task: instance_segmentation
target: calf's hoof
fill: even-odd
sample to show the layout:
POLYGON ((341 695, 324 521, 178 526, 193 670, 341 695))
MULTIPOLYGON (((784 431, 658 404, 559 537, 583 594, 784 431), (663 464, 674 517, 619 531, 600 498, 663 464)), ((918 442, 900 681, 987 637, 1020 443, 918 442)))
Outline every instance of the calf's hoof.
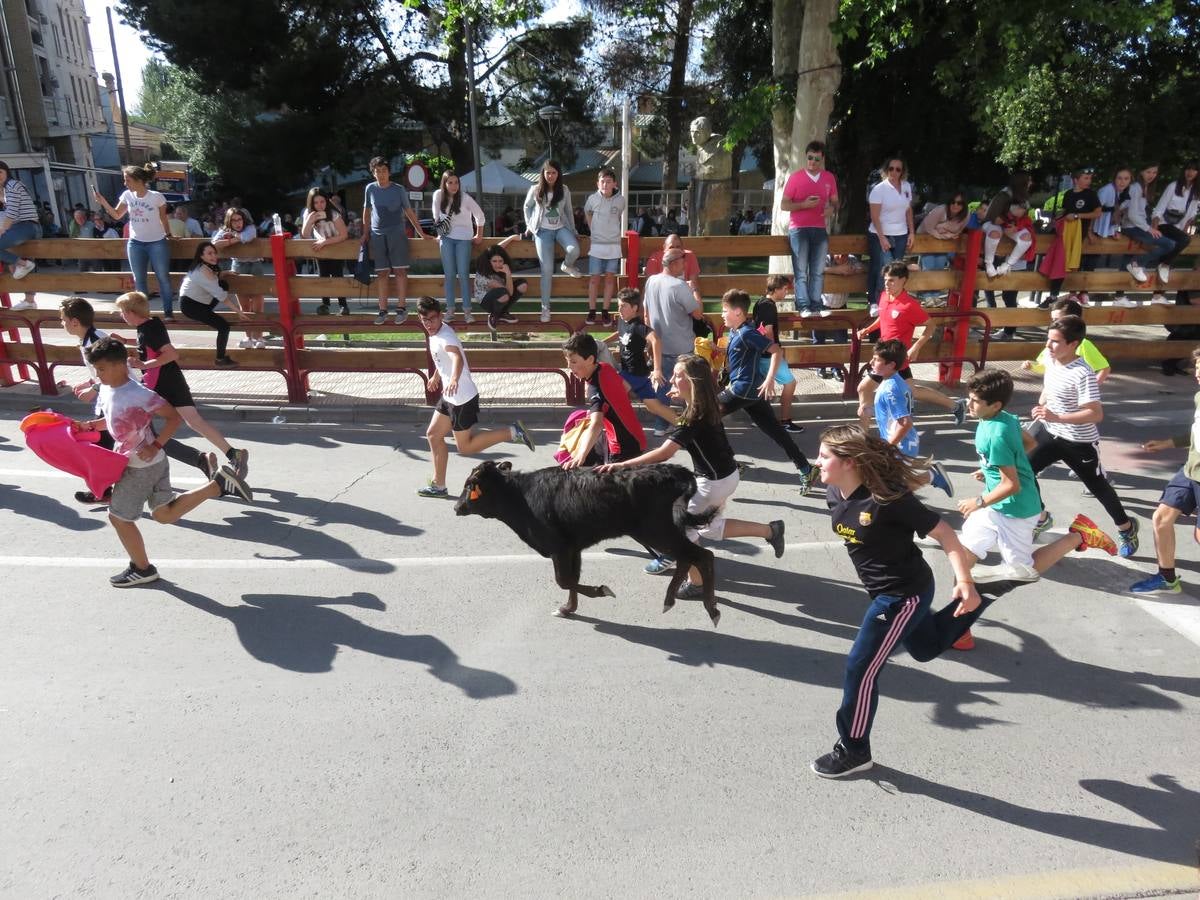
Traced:
POLYGON ((663 609, 663 613, 670 611, 674 607, 675 603, 674 596, 667 598, 664 602, 663 609))
POLYGON ((557 617, 568 618, 573 616, 577 609, 577 605, 563 604, 556 609, 552 614, 557 617))
POLYGON ((719 609, 714 608, 709 610, 708 610, 713 626, 717 628, 721 614, 719 609))
POLYGON ((599 596, 616 597, 616 595, 614 591, 606 585, 599 585, 599 596))

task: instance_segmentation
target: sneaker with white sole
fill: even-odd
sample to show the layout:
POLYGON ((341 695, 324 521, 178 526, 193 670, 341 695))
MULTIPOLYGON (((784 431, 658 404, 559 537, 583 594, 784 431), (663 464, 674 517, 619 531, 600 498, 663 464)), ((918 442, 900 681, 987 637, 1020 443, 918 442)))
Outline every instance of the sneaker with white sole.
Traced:
POLYGON ((992 261, 988 261, 985 265, 985 269, 986 273, 989 278, 996 278, 998 273, 996 267, 992 261))
POLYGON ((408 311, 406 306, 402 305, 396 310, 395 317, 395 323, 398 325, 404 323, 408 318, 408 311))
POLYGON ((1165 285, 1169 283, 1170 275, 1170 267, 1165 264, 1158 264, 1156 272, 1158 281, 1162 284, 1165 285))
POLYGON ((542 323, 547 323, 551 321, 551 315, 550 308, 546 306, 542 307, 539 318, 542 323))
POLYGON ((512 438, 515 442, 523 443, 531 451, 535 451, 535 443, 531 435, 528 430, 520 420, 516 420, 511 426, 512 438))
POLYGON ((1177 594, 1181 593, 1181 580, 1178 576, 1172 581, 1168 581, 1160 571, 1147 578, 1139 581, 1130 586, 1129 591, 1135 594, 1153 594, 1166 593, 1177 594))
POLYGON ((17 280, 21 280, 31 273, 36 269, 36 264, 33 260, 27 259, 20 259, 12 268, 12 277, 17 280))
POLYGON ((252 490, 231 466, 223 465, 217 475, 216 481, 222 490, 222 495, 229 496, 237 496, 248 502, 253 500, 252 490))
POLYGON ((563 262, 560 267, 560 271, 568 275, 573 278, 583 278, 583 273, 573 265, 569 265, 565 262, 563 262))
POLYGON ((1040 579, 1040 574, 1032 566, 1016 563, 993 566, 976 566, 971 569, 971 577, 977 583, 981 584, 1002 581, 1010 581, 1027 583, 1036 581, 1040 579))
POLYGON ((267 349, 267 344, 264 339, 258 338, 260 339, 255 339, 254 343, 255 349, 267 349))
POLYGON ((1148 282, 1148 277, 1142 267, 1135 262, 1131 262, 1125 267, 1129 273, 1137 282, 1142 283, 1148 282))
POLYGON ((9 308, 12 310, 23 310, 36 309, 36 303, 26 298, 14 304, 9 308))
POLYGON ((929 468, 932 485, 944 491, 950 497, 954 497, 954 489, 944 468, 940 462, 933 462, 929 468))
POLYGON ((1034 540, 1037 540, 1042 534, 1053 526, 1053 517, 1048 511, 1044 511, 1044 518, 1040 518, 1034 527, 1033 534, 1034 540))
POLYGON ((813 484, 818 480, 819 474, 818 468, 810 465, 807 470, 799 472, 799 483, 801 496, 806 496, 811 489, 813 484))
POLYGON ((249 338, 245 338, 240 340, 238 346, 242 349, 255 349, 255 341, 249 338))
POLYGON ((1174 305, 1164 294, 1155 292, 1152 296, 1149 302, 1149 305, 1159 305, 1170 306, 1174 305))
POLYGON ((674 568, 674 561, 665 557, 655 557, 643 567, 646 574, 657 575, 662 574, 674 568))
POLYGON ((463 319, 464 323, 469 325, 474 323, 474 317, 472 313, 468 312, 463 312, 463 319))
POLYGON ((445 486, 441 486, 430 483, 425 486, 417 490, 417 494, 422 497, 439 498, 443 498, 448 496, 448 490, 445 486))
POLYGON ((811 768, 814 773, 825 778, 839 778, 870 769, 874 765, 869 753, 856 753, 850 750, 839 739, 831 752, 820 757, 811 763, 811 768))
POLYGON ((139 569, 131 561, 127 568, 122 572, 109 578, 110 584, 115 587, 126 588, 148 583, 158 580, 160 575, 152 564, 144 569, 139 569))
POLYGON ((1136 301, 1132 300, 1123 294, 1119 294, 1114 297, 1112 305, 1116 307, 1127 308, 1135 308, 1139 305, 1136 301))
POLYGON ((697 599, 703 597, 705 593, 703 585, 694 584, 690 581, 685 581, 676 591, 675 595, 677 599, 697 599))
POLYGON ((385 310, 380 310, 373 320, 373 324, 378 325, 386 324, 388 317, 388 312, 385 310))

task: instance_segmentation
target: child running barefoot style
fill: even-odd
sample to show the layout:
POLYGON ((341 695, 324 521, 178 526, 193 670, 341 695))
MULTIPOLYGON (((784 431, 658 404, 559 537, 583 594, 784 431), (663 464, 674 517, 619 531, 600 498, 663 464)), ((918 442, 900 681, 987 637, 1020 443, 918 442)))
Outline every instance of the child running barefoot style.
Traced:
POLYGON ((100 400, 103 418, 75 423, 76 429, 87 431, 106 430, 113 439, 115 451, 129 457, 129 464, 113 489, 108 516, 129 558, 128 568, 109 579, 114 587, 127 588, 159 579, 158 571, 150 562, 137 521, 148 504, 154 521, 166 524, 175 522, 206 500, 229 494, 252 500, 251 490, 231 466, 224 466, 205 486, 176 497, 172 493, 167 459, 162 442, 173 434, 182 421, 180 414, 158 394, 130 378, 125 347, 112 337, 104 337, 88 348, 87 356, 101 383, 100 400), (155 415, 164 418, 165 423, 157 438, 151 425, 155 415))
MULTIPOLYGON (((822 433, 818 464, 826 486, 833 531, 842 538, 860 580, 871 598, 847 660, 842 703, 835 718, 839 737, 832 751, 816 759, 811 766, 816 775, 835 779, 872 768, 871 732, 878 701, 880 672, 894 649, 901 644, 919 662, 929 662, 950 648, 997 597, 1015 588, 1015 581, 999 581, 977 589, 970 572, 971 558, 951 528, 904 487, 913 479, 913 462, 892 446, 854 426, 835 426, 822 433), (944 549, 956 579, 951 602, 936 613, 930 610, 935 590, 933 574, 914 541, 914 535, 931 535, 944 549)), ((1070 550, 1067 540, 1040 548, 1034 564, 1042 573, 1070 550)))
MULTIPOLYGON (((1153 516, 1155 547, 1158 568, 1157 573, 1133 584, 1129 590, 1134 594, 1181 593, 1181 581, 1175 569, 1175 525, 1180 516, 1195 515, 1200 498, 1200 391, 1195 396, 1196 411, 1190 433, 1181 434, 1169 439, 1156 439, 1145 442, 1141 447, 1148 452, 1157 452, 1176 447, 1188 447, 1188 455, 1185 463, 1166 485, 1153 516)), ((1200 347, 1192 351, 1196 380, 1200 383, 1200 347)), ((1200 526, 1193 530, 1193 537, 1200 543, 1200 526)))
POLYGON ((618 336, 620 351, 621 376, 628 386, 631 395, 640 399, 647 410, 663 421, 674 421, 676 415, 666 401, 666 380, 663 375, 661 345, 657 336, 643 320, 641 294, 637 289, 625 288, 618 293, 618 336))
MULTIPOLYGON (((1092 369, 1078 354, 1079 347, 1086 334, 1086 327, 1081 317, 1063 316, 1048 328, 1046 347, 1049 352, 1046 362, 1043 390, 1038 404, 1032 410, 1033 419, 1044 423, 1051 438, 1030 451, 1029 458, 1033 473, 1039 473, 1056 462, 1064 462, 1080 479, 1104 507, 1118 528, 1119 552, 1122 557, 1134 556, 1138 547, 1138 522, 1128 515, 1100 465, 1098 423, 1104 419, 1096 375, 1092 369)), ((1039 532, 1050 525, 1049 513, 1044 512, 1038 523, 1039 532)))
MULTIPOLYGON (((913 384, 911 365, 934 333, 927 324, 930 317, 917 300, 905 291, 909 272, 905 263, 897 262, 888 265, 883 272, 884 289, 879 298, 878 317, 861 329, 857 336, 862 340, 878 328, 881 340, 899 340, 907 350, 907 360, 899 371, 900 376, 912 385, 913 392, 918 399, 952 411, 956 424, 960 425, 965 421, 966 399, 952 399, 934 388, 913 384), (924 325, 922 336, 914 341, 915 328, 924 325)), ((867 429, 869 412, 872 406, 872 396, 879 379, 870 371, 858 386, 859 403, 858 414, 863 430, 867 429)))
MULTIPOLYGON (((764 297, 753 306, 753 325, 773 343, 779 343, 778 303, 785 299, 791 283, 786 275, 777 274, 769 276, 764 297)), ((797 382, 790 368, 782 358, 774 373, 775 384, 780 390, 780 423, 786 431, 793 433, 803 433, 804 427, 791 421, 791 410, 797 382)), ((759 360, 760 373, 765 376, 770 368, 770 359, 762 356, 759 360)))
MULTIPOLYGON (((1095 371, 1097 386, 1102 386, 1111 374, 1111 364, 1090 339, 1085 337, 1079 344, 1078 355, 1095 371)), ((1083 317, 1083 307, 1078 301, 1067 298, 1056 300, 1050 308, 1051 324, 1066 316, 1083 317)), ((1021 369, 1043 375, 1049 352, 1044 346, 1035 361, 1022 361, 1021 369)))
POLYGON ((248 318, 249 314, 243 310, 236 294, 228 292, 226 284, 219 277, 218 254, 213 242, 204 241, 197 248, 191 266, 180 288, 180 309, 185 316, 213 328, 217 333, 215 365, 225 367, 237 366, 237 362, 226 354, 230 330, 229 323, 216 313, 217 304, 224 302, 241 319, 248 318))
MULTIPOLYGON (((742 537, 760 537, 771 545, 778 559, 784 552, 784 521, 777 520, 764 524, 723 517, 720 513, 737 488, 740 478, 732 449, 725 434, 712 370, 707 361, 698 356, 689 354, 678 358, 672 374, 673 393, 685 403, 685 409, 676 426, 670 430, 661 446, 629 460, 598 467, 601 472, 669 461, 681 448, 686 449, 692 460, 697 489, 688 503, 688 513, 700 514, 715 509, 719 512, 708 525, 698 530, 688 529, 688 538, 694 542, 701 536, 714 540, 742 537)), ((687 579, 675 594, 682 599, 703 597, 704 589, 698 569, 692 566, 687 579)), ((663 566, 658 571, 671 567, 671 561, 663 557, 655 557, 663 566)))
MULTIPOLYGON (((205 438, 222 453, 233 466, 239 477, 244 478, 248 469, 248 450, 233 448, 221 433, 199 414, 178 361, 178 353, 171 343, 168 331, 160 319, 150 316, 149 303, 144 293, 135 291, 120 295, 115 304, 124 321, 137 329, 138 358, 130 360, 129 365, 142 371, 143 383, 169 403, 190 427, 205 438)), ((206 455, 173 441, 167 450, 171 457, 199 468, 212 478, 211 466, 206 455)))
POLYGON ((442 396, 436 407, 426 432, 433 462, 433 479, 416 493, 424 497, 447 497, 446 476, 449 453, 444 439, 452 433, 460 455, 474 455, 505 441, 523 443, 532 451, 535 447, 533 439, 520 421, 514 422, 508 429, 475 431, 479 416, 479 401, 478 390, 472 378, 462 345, 454 330, 444 320, 440 304, 435 298, 424 296, 418 300, 418 313, 422 326, 429 335, 429 346, 436 370, 428 385, 435 390, 442 385, 442 396))
POLYGON ((742 409, 768 438, 776 443, 794 464, 800 475, 801 494, 806 494, 818 473, 776 418, 769 402, 774 393, 776 371, 781 362, 781 349, 778 343, 768 338, 749 323, 750 297, 746 292, 734 289, 726 292, 722 299, 722 319, 729 332, 727 352, 727 369, 729 373, 729 385, 719 396, 723 417, 742 409), (760 369, 759 361, 765 352, 771 354, 766 372, 760 369))
MULTIPOLYGON (((872 373, 883 379, 875 395, 875 416, 880 435, 887 443, 898 448, 905 456, 915 460, 920 459, 920 439, 913 420, 913 397, 911 389, 898 372, 906 357, 904 346, 897 340, 877 342, 870 363, 872 373)), ((952 498, 954 490, 945 470, 940 463, 930 460, 927 471, 917 473, 915 481, 908 485, 911 491, 932 483, 952 498)))

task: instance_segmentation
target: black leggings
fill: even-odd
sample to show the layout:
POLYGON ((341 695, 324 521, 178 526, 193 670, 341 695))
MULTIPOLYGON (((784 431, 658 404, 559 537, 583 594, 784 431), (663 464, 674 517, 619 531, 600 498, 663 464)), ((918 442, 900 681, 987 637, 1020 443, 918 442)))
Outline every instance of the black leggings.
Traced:
POLYGON ((1098 444, 1072 441, 1053 435, 1048 441, 1039 444, 1029 455, 1029 462, 1036 475, 1055 462, 1064 462, 1080 479, 1101 503, 1119 529, 1131 522, 1112 486, 1103 473, 1100 465, 1098 444))
POLYGON ((504 315, 522 296, 521 288, 526 284, 526 280, 522 278, 513 278, 513 295, 510 296, 505 288, 494 288, 488 291, 480 301, 479 306, 490 314, 498 317, 504 315))
MULTIPOLYGON (((343 261, 338 260, 316 259, 319 276, 325 278, 337 278, 344 277, 345 270, 343 261)), ((338 303, 343 310, 349 310, 347 299, 344 297, 338 297, 338 303)), ((322 297, 322 304, 328 306, 330 298, 322 297)))
POLYGON ((215 312, 216 300, 209 304, 202 304, 185 296, 180 298, 180 311, 187 317, 210 327, 217 331, 216 355, 218 359, 225 357, 231 325, 215 312))
POLYGON ((807 471, 811 466, 807 459, 778 420, 770 403, 762 397, 742 398, 724 390, 719 397, 722 409, 722 415, 726 416, 738 410, 744 411, 766 436, 776 443, 794 464, 798 470, 807 471))

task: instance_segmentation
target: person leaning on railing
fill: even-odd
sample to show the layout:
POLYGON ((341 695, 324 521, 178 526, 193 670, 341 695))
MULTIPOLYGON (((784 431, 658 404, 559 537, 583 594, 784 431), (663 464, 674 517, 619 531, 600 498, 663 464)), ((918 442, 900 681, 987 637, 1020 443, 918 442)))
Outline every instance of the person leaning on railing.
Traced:
MULTIPOLYGON (((301 238, 313 240, 312 251, 317 254, 326 247, 345 241, 349 235, 347 225, 339 211, 332 204, 329 197, 319 188, 314 188, 309 191, 306 201, 306 209, 301 230, 301 238)), ((337 259, 328 259, 317 257, 316 262, 319 276, 323 278, 340 278, 344 276, 344 261, 337 259)), ((316 315, 328 315, 330 310, 329 297, 323 297, 316 311, 316 315)), ((342 316, 351 315, 346 297, 338 297, 342 316)))
MULTIPOLYGON (((4 209, 0 217, 0 258, 12 271, 13 278, 20 280, 36 269, 36 263, 31 259, 21 257, 6 248, 40 237, 41 231, 38 212, 25 186, 12 176, 12 171, 7 163, 0 162, 0 188, 3 192, 4 209)), ((25 308, 26 300, 13 308, 25 308)))

